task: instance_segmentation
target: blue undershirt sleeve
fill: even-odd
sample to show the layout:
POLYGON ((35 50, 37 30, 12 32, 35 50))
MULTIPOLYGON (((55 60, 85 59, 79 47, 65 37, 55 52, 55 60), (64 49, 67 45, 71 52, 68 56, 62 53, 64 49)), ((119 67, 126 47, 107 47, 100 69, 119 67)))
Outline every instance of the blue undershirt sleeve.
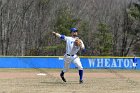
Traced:
POLYGON ((86 51, 86 49, 84 49, 83 48, 82 53, 85 53, 86 51))
POLYGON ((60 39, 61 38, 63 41, 65 39, 65 35, 61 35, 60 39))

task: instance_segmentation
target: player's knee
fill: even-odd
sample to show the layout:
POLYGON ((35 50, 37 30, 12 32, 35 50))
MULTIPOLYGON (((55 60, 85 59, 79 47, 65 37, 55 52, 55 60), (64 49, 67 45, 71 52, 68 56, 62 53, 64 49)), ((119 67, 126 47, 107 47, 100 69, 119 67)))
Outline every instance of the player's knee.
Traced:
POLYGON ((64 69, 63 71, 64 73, 69 71, 69 69, 64 69))
POLYGON ((84 67, 80 66, 79 65, 78 70, 83 70, 83 68, 84 67))

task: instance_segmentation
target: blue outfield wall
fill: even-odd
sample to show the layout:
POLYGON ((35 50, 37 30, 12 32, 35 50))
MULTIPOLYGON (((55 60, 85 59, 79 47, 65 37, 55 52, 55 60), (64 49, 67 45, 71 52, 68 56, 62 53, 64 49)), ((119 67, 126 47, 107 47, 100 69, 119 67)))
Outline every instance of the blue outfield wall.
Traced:
MULTIPOLYGON (((63 68, 64 63, 63 61, 63 57, 0 57, 0 68, 63 68)), ((105 68, 118 69, 132 69, 132 64, 133 62, 132 57, 127 57, 129 58, 125 57, 124 58, 122 57, 117 57, 119 58, 115 57, 114 58, 112 57, 81 57, 80 59, 84 68, 93 69, 101 69, 105 68)), ((139 69, 140 71, 140 66, 139 61, 140 63, 140 58, 137 58, 137 64, 138 64, 136 69, 139 69)), ((74 64, 72 63, 70 66, 70 68, 76 68, 74 64)))

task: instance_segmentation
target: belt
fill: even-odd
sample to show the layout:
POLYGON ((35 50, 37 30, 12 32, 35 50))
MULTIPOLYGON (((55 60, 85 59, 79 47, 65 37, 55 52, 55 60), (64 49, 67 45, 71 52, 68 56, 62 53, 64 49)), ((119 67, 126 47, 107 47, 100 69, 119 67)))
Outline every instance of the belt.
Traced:
POLYGON ((75 56, 73 55, 67 54, 67 56, 75 56))

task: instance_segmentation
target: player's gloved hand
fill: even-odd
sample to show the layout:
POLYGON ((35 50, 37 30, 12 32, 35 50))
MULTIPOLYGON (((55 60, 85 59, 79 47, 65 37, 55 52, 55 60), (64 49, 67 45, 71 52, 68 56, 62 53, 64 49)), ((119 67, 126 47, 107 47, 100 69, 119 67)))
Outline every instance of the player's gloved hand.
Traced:
POLYGON ((75 46, 79 46, 80 48, 81 44, 81 40, 80 39, 76 39, 74 43, 75 46))

